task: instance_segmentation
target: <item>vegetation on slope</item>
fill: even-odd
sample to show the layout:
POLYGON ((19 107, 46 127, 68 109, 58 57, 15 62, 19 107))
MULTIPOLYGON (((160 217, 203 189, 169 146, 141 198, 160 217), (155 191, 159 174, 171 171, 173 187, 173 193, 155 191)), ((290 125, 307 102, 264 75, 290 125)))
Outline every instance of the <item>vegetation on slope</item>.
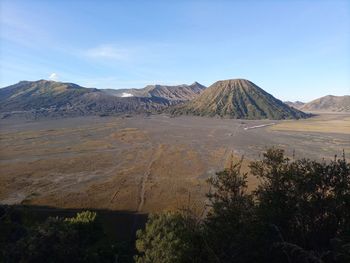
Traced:
POLYGON ((305 106, 305 103, 300 101, 293 101, 295 102, 289 101, 285 101, 284 103, 291 107, 295 108, 296 109, 300 109, 304 104, 305 106))
POLYGON ((198 96, 206 87, 197 82, 192 83, 194 84, 188 85, 184 84, 175 86, 159 85, 149 85, 142 89, 122 89, 116 90, 108 89, 102 90, 106 93, 114 96, 121 97, 126 94, 129 94, 136 97, 150 97, 163 98, 172 101, 185 101, 190 100, 198 96))
POLYGON ((72 83, 64 83, 52 81, 40 80, 35 82, 27 81, 23 81, 8 87, 0 89, 0 111, 27 110, 65 106, 71 104, 71 101, 88 93, 92 93, 98 91, 95 89, 87 89, 72 83))
POLYGON ((123 98, 119 98, 105 93, 100 90, 85 88, 72 83, 65 83, 52 81, 40 80, 32 82, 28 81, 23 81, 8 87, 0 89, 0 112, 6 113, 4 117, 11 116, 11 114, 20 111, 27 112, 35 117, 40 117, 44 116, 53 117, 77 116, 92 115, 105 115, 123 113, 144 113, 156 111, 171 104, 168 100, 160 97, 140 98, 135 97, 123 98))
POLYGON ((314 111, 333 112, 350 112, 350 97, 349 95, 345 96, 335 96, 329 95, 314 100, 303 105, 300 109, 306 111, 314 111))
POLYGON ((296 109, 290 107, 266 92, 250 81, 243 79, 231 79, 233 80, 218 81, 202 92, 200 96, 182 106, 173 109, 172 113, 176 115, 181 114, 186 114, 202 116, 216 116, 243 119, 295 119, 308 117, 308 115, 296 109))

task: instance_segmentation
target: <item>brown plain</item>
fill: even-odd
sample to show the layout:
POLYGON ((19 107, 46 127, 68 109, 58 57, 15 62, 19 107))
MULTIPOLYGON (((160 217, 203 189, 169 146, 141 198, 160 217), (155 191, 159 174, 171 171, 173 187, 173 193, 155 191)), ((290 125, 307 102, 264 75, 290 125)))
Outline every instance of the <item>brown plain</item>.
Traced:
MULTIPOLYGON (((345 114, 341 115, 322 115, 309 120, 293 121, 277 121, 275 126, 248 130, 243 128, 272 123, 268 120, 251 121, 182 116, 172 119, 168 115, 138 116, 129 118, 111 117, 84 117, 64 119, 35 121, 5 120, 0 121, 0 204, 22 204, 43 205, 64 208, 92 208, 148 212, 181 208, 188 205, 202 211, 205 206, 205 194, 209 191, 206 179, 229 165, 232 158, 236 161, 244 155, 243 171, 248 171, 249 160, 261 158, 261 154, 267 147, 276 146, 286 150, 287 155, 292 156, 293 152, 299 157, 320 158, 332 158, 344 149, 346 153, 350 153, 349 127, 350 116, 345 114)), ((253 189, 260 183, 255 177, 248 175, 249 189, 253 189)))

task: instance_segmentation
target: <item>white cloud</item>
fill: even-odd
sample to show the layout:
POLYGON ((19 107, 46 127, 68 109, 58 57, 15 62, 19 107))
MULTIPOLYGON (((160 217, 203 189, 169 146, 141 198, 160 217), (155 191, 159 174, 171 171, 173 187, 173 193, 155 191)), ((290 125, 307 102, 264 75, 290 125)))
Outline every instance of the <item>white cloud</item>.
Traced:
POLYGON ((58 81, 58 74, 56 73, 51 73, 49 77, 50 80, 54 81, 58 81))
POLYGON ((133 94, 129 93, 123 92, 121 97, 133 97, 133 94))
POLYGON ((119 60, 125 60, 128 56, 128 51, 124 49, 120 49, 112 45, 101 45, 94 48, 89 49, 84 52, 84 55, 91 58, 97 58, 119 60))

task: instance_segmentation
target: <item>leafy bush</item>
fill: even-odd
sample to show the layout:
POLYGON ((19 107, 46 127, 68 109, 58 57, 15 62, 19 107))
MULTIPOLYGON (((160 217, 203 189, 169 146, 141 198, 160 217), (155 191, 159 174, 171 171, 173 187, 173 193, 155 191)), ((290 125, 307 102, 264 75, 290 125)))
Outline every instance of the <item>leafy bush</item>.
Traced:
POLYGON ((321 260, 334 260, 336 256, 332 244, 334 239, 346 240, 350 243, 350 165, 344 158, 328 162, 318 162, 305 159, 291 162, 284 155, 282 150, 271 149, 266 152, 262 161, 252 162, 250 171, 262 181, 255 193, 257 202, 256 207, 256 213, 259 219, 267 227, 272 227, 279 236, 279 240, 274 241, 283 243, 287 242, 297 245, 313 254, 321 260))
POLYGON ((136 262, 145 263, 150 263, 157 262, 161 263, 180 262, 199 262, 197 258, 200 253, 198 253, 199 246, 197 228, 196 224, 194 219, 183 213, 178 213, 164 212, 166 213, 155 214, 151 215, 146 226, 145 230, 139 230, 137 233, 136 247, 140 254, 135 257, 136 262))
POLYGON ((186 220, 179 214, 152 215, 145 229, 138 234, 137 248, 141 254, 137 259, 141 262, 270 262, 307 263, 320 262, 329 263, 337 262, 341 263, 350 262, 350 165, 345 158, 319 162, 306 159, 292 161, 285 157, 283 150, 271 148, 265 153, 263 159, 251 163, 250 168, 251 174, 257 177, 261 182, 257 189, 251 193, 247 193, 247 175, 241 172, 241 162, 234 164, 229 168, 217 173, 215 177, 208 180, 212 190, 208 195, 210 209, 207 215, 200 224, 194 224, 189 228, 186 220), (192 242, 195 232, 197 243, 192 242))
MULTIPOLYGON (((0 261, 9 262, 114 262, 117 255, 122 254, 120 244, 113 244, 104 234, 95 212, 84 211, 71 218, 67 218, 49 217, 45 222, 28 226, 18 223, 12 219, 8 219, 2 218, 0 226, 2 230, 7 228, 11 231, 15 230, 19 233, 14 236, 7 232, 2 241, 1 252, 2 252, 0 261)), ((10 208, 7 218, 12 214, 18 214, 18 212, 10 208)), ((23 220, 24 216, 17 216, 23 220)), ((128 257, 124 257, 125 261, 128 257)))
POLYGON ((233 162, 229 168, 217 173, 215 177, 210 178, 208 182, 213 189, 207 196, 209 200, 211 209, 204 221, 204 229, 205 239, 209 245, 210 251, 214 256, 218 262, 231 262, 235 259, 235 262, 244 262, 248 259, 253 260, 254 254, 251 252, 256 244, 255 239, 251 236, 255 234, 252 228, 254 225, 254 207, 253 196, 247 193, 247 174, 241 174, 241 161, 234 165, 233 162))

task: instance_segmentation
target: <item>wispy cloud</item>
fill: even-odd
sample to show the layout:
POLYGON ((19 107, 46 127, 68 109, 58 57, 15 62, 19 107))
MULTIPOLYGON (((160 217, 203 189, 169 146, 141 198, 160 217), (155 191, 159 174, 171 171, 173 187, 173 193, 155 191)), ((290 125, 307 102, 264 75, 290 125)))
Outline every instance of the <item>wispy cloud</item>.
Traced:
POLYGON ((50 80, 54 81, 58 81, 58 74, 56 73, 51 73, 49 77, 50 80))
POLYGON ((51 35, 49 31, 45 30, 45 28, 31 21, 31 19, 25 16, 25 13, 22 9, 7 5, 4 4, 0 13, 0 25, 1 29, 0 34, 0 39, 8 41, 21 45, 25 47, 34 48, 39 48, 48 44, 51 35))
POLYGON ((87 50, 83 53, 86 57, 98 59, 123 60, 127 60, 129 58, 130 54, 129 50, 125 49, 119 48, 113 45, 101 45, 87 50))

